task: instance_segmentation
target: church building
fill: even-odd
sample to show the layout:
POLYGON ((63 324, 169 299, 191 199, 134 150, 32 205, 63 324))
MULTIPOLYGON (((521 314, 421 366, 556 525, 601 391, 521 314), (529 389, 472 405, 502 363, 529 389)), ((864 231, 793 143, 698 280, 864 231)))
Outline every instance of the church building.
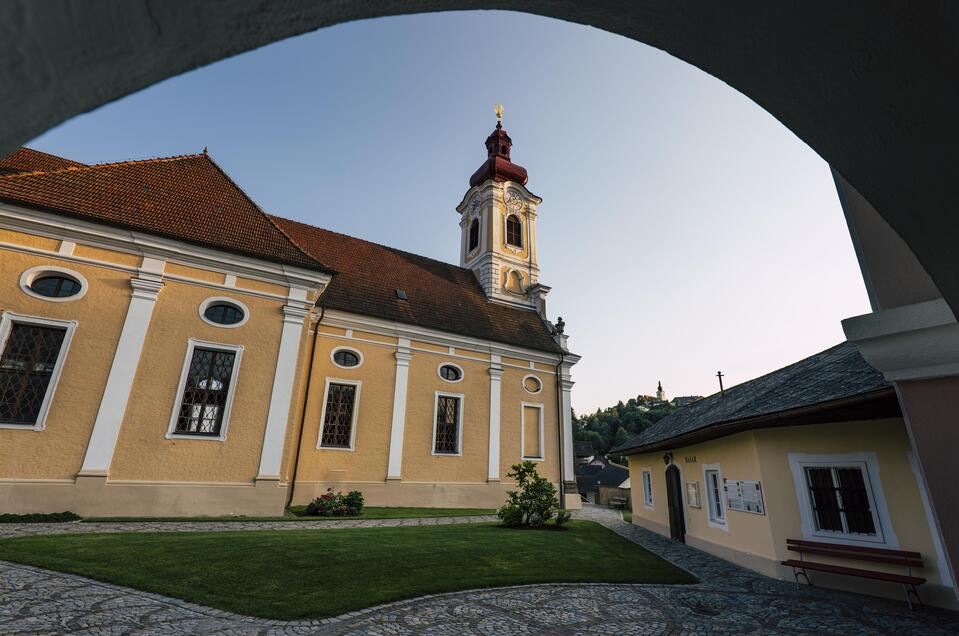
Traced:
POLYGON ((368 504, 381 506, 498 507, 505 499, 511 465, 529 459, 559 488, 565 506, 577 507, 570 401, 571 368, 580 358, 568 350, 562 320, 548 321, 545 301, 550 288, 540 282, 536 238, 538 198, 526 188, 527 170, 511 161, 511 140, 499 121, 486 142, 487 156, 458 206, 460 258, 456 266, 278 216, 262 211, 206 153, 90 166, 23 147, 0 162, 0 513, 71 511, 90 516, 280 515, 288 504, 303 504, 330 489, 362 491, 368 504))

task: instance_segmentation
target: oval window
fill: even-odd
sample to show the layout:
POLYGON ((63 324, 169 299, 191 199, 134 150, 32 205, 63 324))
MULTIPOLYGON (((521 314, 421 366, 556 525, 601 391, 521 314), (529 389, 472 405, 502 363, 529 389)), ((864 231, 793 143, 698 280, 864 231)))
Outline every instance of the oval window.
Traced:
POLYGON ((458 367, 446 364, 448 365, 442 365, 439 370, 440 377, 445 380, 451 382, 456 382, 462 379, 462 372, 458 367))
POLYGON ((523 383, 524 389, 528 392, 533 394, 538 393, 542 390, 542 383, 539 378, 535 376, 529 375, 524 378, 523 383))
POLYGON ((208 321, 222 325, 235 325, 243 321, 245 317, 243 310, 234 305, 226 303, 213 303, 206 308, 203 315, 208 321))
POLYGON ((54 298, 64 298, 74 296, 81 292, 82 286, 80 282, 72 278, 57 274, 47 274, 36 277, 29 285, 30 289, 37 294, 45 297, 54 298))
POLYGON ((360 358, 358 354, 352 351, 344 349, 341 349, 334 352, 333 356, 333 360, 338 366, 345 367, 354 367, 360 365, 360 358))

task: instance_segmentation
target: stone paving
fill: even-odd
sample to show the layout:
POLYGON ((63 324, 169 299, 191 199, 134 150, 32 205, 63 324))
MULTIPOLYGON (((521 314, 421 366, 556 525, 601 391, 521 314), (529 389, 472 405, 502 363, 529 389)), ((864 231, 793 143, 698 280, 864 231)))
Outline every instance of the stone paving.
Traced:
MULTIPOLYGON (((377 607, 322 621, 282 622, 248 618, 156 595, 92 581, 86 578, 0 562, 0 634, 155 634, 288 635, 312 634, 328 636, 487 635, 505 636, 537 634, 566 635, 781 634, 861 634, 932 635, 959 634, 959 614, 928 608, 910 612, 903 603, 817 589, 769 579, 622 521, 617 512, 589 507, 576 517, 594 520, 699 576, 697 585, 638 585, 600 584, 535 585, 470 591, 424 597, 377 607)), ((227 530, 275 528, 277 523, 237 523, 189 524, 188 530, 227 530)), ((439 520, 384 520, 348 523, 349 527, 377 525, 414 525, 444 522, 439 520)), ((158 524, 136 524, 151 532, 158 524)), ((131 524, 109 524, 124 527, 124 531, 132 530, 131 524)), ((343 529, 342 522, 326 522, 343 529)))

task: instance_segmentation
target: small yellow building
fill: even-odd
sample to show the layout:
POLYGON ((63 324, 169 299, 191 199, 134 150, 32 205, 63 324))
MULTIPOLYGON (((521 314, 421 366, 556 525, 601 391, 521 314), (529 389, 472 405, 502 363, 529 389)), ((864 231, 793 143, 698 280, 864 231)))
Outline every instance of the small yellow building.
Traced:
POLYGON ((303 503, 331 488, 361 490, 371 505, 493 507, 504 501, 510 466, 528 458, 575 503, 570 400, 570 369, 580 358, 567 350, 563 324, 547 321, 545 298, 549 288, 539 283, 536 232, 538 198, 526 189, 526 171, 510 161, 511 141, 499 123, 486 142, 488 156, 458 207, 461 263, 455 266, 264 213, 205 153, 93 166, 23 148, 0 163, 0 512, 21 513, 72 510, 82 515, 277 515, 290 503, 303 503))
MULTIPOLYGON (((613 452, 629 455, 633 523, 774 578, 794 580, 794 569, 781 562, 801 558, 787 547, 787 539, 829 544, 838 549, 861 547, 920 552, 924 566, 911 572, 927 581, 917 589, 924 603, 956 608, 954 587, 894 388, 862 358, 854 344, 844 343, 809 358, 681 408, 613 452)), ((812 584, 903 599, 903 587, 892 583, 811 570, 807 572, 812 584)), ((804 558, 818 563, 863 569, 863 563, 815 553, 804 558)), ((908 573, 899 565, 869 562, 866 569, 903 575, 908 573)))

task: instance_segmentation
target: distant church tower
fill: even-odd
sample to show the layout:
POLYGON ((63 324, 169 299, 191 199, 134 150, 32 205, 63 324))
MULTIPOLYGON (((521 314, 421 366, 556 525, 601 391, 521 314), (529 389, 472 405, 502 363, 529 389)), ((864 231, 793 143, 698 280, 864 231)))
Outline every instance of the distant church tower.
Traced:
POLYGON ((510 160, 512 141, 502 126, 502 106, 496 105, 497 125, 486 141, 487 159, 470 179, 470 188, 457 208, 460 215, 461 239, 460 265, 473 270, 489 300, 536 309, 545 319, 545 297, 550 288, 539 283, 539 271, 536 246, 536 207, 542 200, 526 189, 527 171, 510 160))
POLYGON ((660 401, 666 401, 666 396, 662 386, 661 381, 658 381, 658 384, 656 394, 656 399, 660 401))

